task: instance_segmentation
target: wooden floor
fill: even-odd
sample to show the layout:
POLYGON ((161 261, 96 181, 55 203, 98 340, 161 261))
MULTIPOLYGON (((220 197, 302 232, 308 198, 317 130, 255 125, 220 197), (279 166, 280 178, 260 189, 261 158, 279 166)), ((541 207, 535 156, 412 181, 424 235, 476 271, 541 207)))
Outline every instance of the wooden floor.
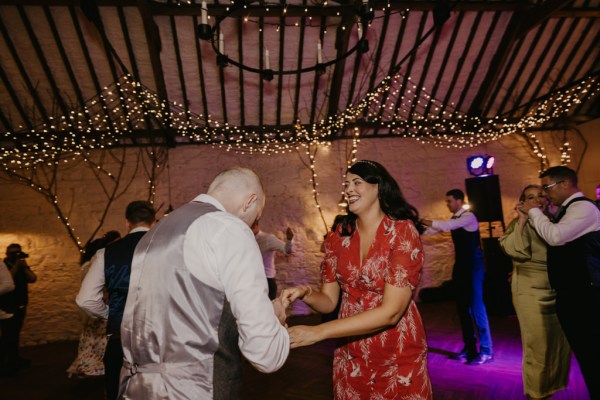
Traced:
MULTIPOLYGON (((521 375, 521 345, 516 317, 490 316, 490 322, 494 343, 495 359, 493 363, 480 366, 467 366, 460 362, 447 359, 447 355, 460 350, 461 346, 459 322, 453 304, 449 302, 418 304, 426 326, 430 350, 429 367, 435 400, 501 400, 524 399, 521 375)), ((103 400, 102 379, 68 379, 64 371, 75 356, 77 343, 71 342, 62 342, 22 349, 22 355, 33 360, 32 368, 20 372, 13 378, 0 378, 0 400, 103 400)), ((307 400, 332 399, 331 379, 333 342, 327 341, 310 347, 293 350, 285 366, 274 374, 261 374, 248 365, 245 366, 245 383, 244 398, 248 400, 278 400, 282 399, 307 400)), ((554 395, 553 400, 582 400, 589 399, 579 368, 573 358, 568 389, 554 395)), ((312 324, 319 321, 314 315, 293 321, 312 324)))

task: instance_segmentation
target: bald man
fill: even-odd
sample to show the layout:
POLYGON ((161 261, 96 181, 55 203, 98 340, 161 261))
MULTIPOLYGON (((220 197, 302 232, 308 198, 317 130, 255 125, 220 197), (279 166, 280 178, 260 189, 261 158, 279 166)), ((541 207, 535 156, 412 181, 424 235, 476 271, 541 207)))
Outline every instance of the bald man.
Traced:
POLYGON ((285 312, 279 300, 270 301, 260 251, 250 227, 261 215, 266 200, 259 177, 252 171, 243 167, 222 171, 210 185, 207 194, 202 194, 158 222, 138 244, 133 259, 129 292, 121 332, 125 360, 121 375, 121 395, 126 399, 241 399, 241 363, 242 355, 261 372, 274 372, 282 366, 289 353, 289 338, 284 326, 285 312))

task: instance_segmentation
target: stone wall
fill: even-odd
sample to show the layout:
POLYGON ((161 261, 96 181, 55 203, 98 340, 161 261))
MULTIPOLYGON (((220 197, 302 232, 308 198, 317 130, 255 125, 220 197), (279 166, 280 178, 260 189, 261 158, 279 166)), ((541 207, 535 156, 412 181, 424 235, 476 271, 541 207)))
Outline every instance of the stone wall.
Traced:
MULTIPOLYGON (((256 170, 263 179, 267 192, 267 203, 261 223, 263 230, 273 232, 281 237, 288 226, 295 231, 295 253, 277 258, 279 288, 304 283, 317 286, 319 281, 320 246, 327 227, 338 212, 337 203, 341 195, 341 176, 351 143, 337 140, 329 147, 319 148, 316 159, 319 199, 326 223, 321 219, 313 198, 307 155, 302 151, 273 155, 242 155, 211 147, 181 146, 170 151, 170 172, 160 174, 156 189, 156 204, 164 212, 169 203, 168 176, 170 175, 172 206, 178 207, 204 191, 218 170, 236 165, 247 166, 256 170)), ((51 205, 31 188, 2 179, 0 183, 3 195, 0 199, 0 248, 17 241, 30 254, 29 263, 38 276, 38 282, 30 286, 30 305, 22 339, 23 345, 77 338, 80 328, 78 311, 74 301, 80 282, 79 255, 51 205)), ((526 183, 537 182, 539 164, 519 139, 507 137, 473 149, 445 149, 407 139, 361 140, 357 157, 380 161, 397 180, 409 202, 416 206, 423 217, 445 219, 449 214, 443 202, 445 192, 452 188, 464 188, 464 179, 469 177, 465 165, 466 157, 475 154, 493 154, 497 159, 495 173, 500 176, 505 221, 512 219, 512 211, 521 187, 526 183)), ((103 194, 90 175, 82 174, 75 165, 60 178, 61 194, 71 222, 84 242, 101 216, 103 194)), ((450 278, 453 256, 453 248, 448 234, 423 238, 426 255, 426 264, 419 288, 436 286, 450 278)), ((147 179, 131 174, 132 182, 111 208, 100 234, 112 229, 125 233, 124 208, 132 200, 148 198, 147 179)), ((584 157, 587 196, 593 196, 592 182, 600 182, 598 159, 599 143, 593 140, 584 157)), ((590 129, 582 128, 583 133, 597 138, 597 123, 590 123, 590 129)), ((296 304, 290 313, 303 314, 310 311, 296 304)), ((494 237, 502 233, 494 230, 494 237)))

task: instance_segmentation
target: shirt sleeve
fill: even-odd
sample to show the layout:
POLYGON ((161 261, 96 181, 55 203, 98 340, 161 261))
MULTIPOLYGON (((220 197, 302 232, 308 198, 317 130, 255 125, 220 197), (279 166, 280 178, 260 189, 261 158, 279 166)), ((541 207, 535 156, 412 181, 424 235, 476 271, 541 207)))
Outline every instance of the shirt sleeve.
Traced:
POLYGON ((547 216, 538 208, 532 208, 528 213, 535 229, 541 238, 551 246, 560 246, 572 241, 588 233, 599 229, 600 212, 595 205, 587 201, 580 201, 569 206, 565 215, 558 223, 551 222, 547 216))
POLYGON ((83 280, 78 294, 76 298, 77 305, 88 314, 95 317, 108 318, 109 307, 103 300, 103 290, 105 285, 104 262, 104 249, 100 249, 92 259, 90 268, 83 280))
POLYGON ((384 278, 385 282, 396 287, 409 287, 412 291, 418 285, 423 265, 424 258, 422 244, 417 230, 412 222, 408 221, 394 221, 394 228, 395 234, 387 240, 393 241, 390 248, 390 254, 384 278))
POLYGON ((531 239, 528 234, 528 231, 519 226, 517 218, 510 223, 504 235, 498 239, 501 247, 508 256, 519 262, 524 262, 532 259, 531 239))
POLYGON ((272 234, 267 234, 265 241, 265 246, 266 248, 262 251, 277 251, 281 253, 288 254, 292 253, 292 241, 290 240, 283 241, 272 234))
POLYGON ((213 236, 213 244, 215 259, 220 281, 237 323, 239 334, 239 346, 242 353, 251 363, 257 369, 262 372, 273 372, 282 367, 288 356, 289 352, 289 337, 287 331, 280 323, 275 315, 272 303, 268 297, 268 290, 264 272, 262 258, 257 244, 253 234, 249 228, 242 226, 242 221, 230 221, 220 233, 213 236))
POLYGON ((439 231, 448 231, 463 228, 468 231, 472 232, 478 230, 478 223, 476 218, 474 214, 470 212, 465 212, 457 218, 444 221, 436 220, 432 221, 432 228, 433 228, 439 231))
POLYGON ((338 260, 337 253, 337 243, 340 239, 337 232, 329 232, 326 237, 324 243, 323 247, 325 252, 324 258, 321 264, 321 280, 325 283, 337 282, 336 273, 336 269, 338 260))
POLYGON ((4 263, 0 261, 0 295, 8 293, 14 290, 15 288, 14 282, 11 274, 8 269, 4 263))

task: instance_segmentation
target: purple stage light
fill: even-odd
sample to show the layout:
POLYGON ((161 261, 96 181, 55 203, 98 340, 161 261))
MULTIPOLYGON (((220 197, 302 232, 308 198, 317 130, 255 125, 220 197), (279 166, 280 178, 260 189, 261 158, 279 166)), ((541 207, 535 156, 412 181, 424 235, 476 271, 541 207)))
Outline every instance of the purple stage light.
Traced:
POLYGON ((493 168, 495 161, 495 157, 493 156, 489 156, 487 159, 486 164, 486 168, 487 170, 491 170, 493 168))

